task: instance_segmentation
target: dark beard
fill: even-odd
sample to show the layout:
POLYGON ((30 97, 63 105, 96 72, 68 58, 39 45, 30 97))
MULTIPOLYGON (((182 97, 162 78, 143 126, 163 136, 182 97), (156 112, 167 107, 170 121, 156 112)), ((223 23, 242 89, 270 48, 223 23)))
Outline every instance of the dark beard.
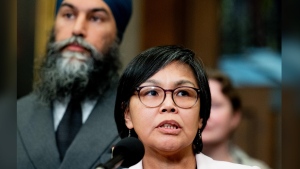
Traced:
POLYGON ((52 42, 49 43, 47 51, 47 55, 44 61, 41 66, 40 70, 40 74, 39 80, 35 84, 34 91, 42 101, 45 101, 46 103, 50 103, 54 100, 61 100, 68 96, 83 98, 94 99, 102 95, 109 87, 117 82, 118 78, 118 71, 121 67, 121 63, 119 57, 119 47, 117 43, 114 43, 110 48, 107 54, 103 55, 101 60, 97 60, 95 56, 91 56, 92 60, 88 63, 88 69, 84 71, 81 70, 81 68, 75 73, 70 74, 62 73, 58 68, 57 63, 59 59, 62 59, 62 54, 59 52, 55 52, 55 50, 50 47, 52 42))

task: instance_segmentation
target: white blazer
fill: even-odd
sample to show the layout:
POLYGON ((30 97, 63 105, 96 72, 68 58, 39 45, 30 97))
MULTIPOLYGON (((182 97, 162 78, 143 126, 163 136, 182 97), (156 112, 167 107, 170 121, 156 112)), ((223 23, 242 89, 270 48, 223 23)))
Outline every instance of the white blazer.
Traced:
MULTIPOLYGON (((255 166, 249 166, 233 163, 222 161, 218 161, 214 160, 211 158, 201 153, 200 154, 196 154, 197 169, 260 169, 259 167, 255 166)), ((142 164, 142 159, 141 161, 136 164, 128 168, 131 169, 143 169, 142 164)))

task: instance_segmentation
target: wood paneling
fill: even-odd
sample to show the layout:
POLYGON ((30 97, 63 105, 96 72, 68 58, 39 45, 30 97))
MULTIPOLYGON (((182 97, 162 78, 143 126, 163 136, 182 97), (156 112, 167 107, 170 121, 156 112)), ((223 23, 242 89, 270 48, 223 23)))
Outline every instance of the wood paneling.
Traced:
POLYGON ((155 46, 160 45, 170 45, 174 44, 183 45, 184 33, 183 29, 184 25, 183 23, 185 12, 184 1, 172 0, 155 1, 149 0, 145 0, 143 4, 143 8, 142 31, 142 50, 155 46))
POLYGON ((142 50, 159 45, 169 45, 171 44, 182 45, 193 50, 202 60, 206 66, 215 67, 216 65, 219 54, 219 16, 218 12, 219 6, 219 1, 215 0, 186 0, 188 1, 173 0, 155 1, 145 0, 143 4, 142 34, 142 50))
POLYGON ((185 32, 185 46, 195 51, 202 60, 205 66, 214 67, 217 65, 217 61, 219 56, 220 47, 219 46, 220 37, 219 36, 219 6, 220 1, 216 0, 190 0, 186 2, 186 15, 185 32))
POLYGON ((277 163, 279 150, 277 146, 280 139, 280 131, 278 127, 278 123, 280 116, 279 112, 273 112, 271 108, 271 91, 269 88, 251 87, 238 88, 242 100, 243 108, 243 117, 241 123, 234 136, 234 142, 236 143, 251 156, 264 161, 270 166, 274 169, 277 163))
MULTIPOLYGON (((35 27, 35 38, 34 40, 35 44, 34 53, 35 57, 34 66, 35 68, 39 66, 42 59, 45 53, 46 47, 47 42, 52 28, 53 26, 55 14, 55 6, 56 0, 37 0, 36 3, 36 15, 35 22, 36 20, 35 27)), ((37 80, 37 72, 34 72, 34 80, 37 80)))
POLYGON ((295 88, 291 87, 286 88, 286 86, 283 90, 282 105, 282 112, 283 110, 282 119, 282 168, 285 169, 294 169, 299 168, 299 163, 298 165, 299 160, 300 144, 300 131, 299 133, 300 127, 300 96, 299 83, 295 88))

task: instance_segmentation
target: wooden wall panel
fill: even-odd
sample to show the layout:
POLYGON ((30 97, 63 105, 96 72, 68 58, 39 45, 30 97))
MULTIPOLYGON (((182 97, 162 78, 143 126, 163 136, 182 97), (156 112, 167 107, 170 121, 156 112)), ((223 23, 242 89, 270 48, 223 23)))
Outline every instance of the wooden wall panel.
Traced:
POLYGON ((282 101, 282 112, 283 110, 282 119, 282 168, 285 169, 295 169, 299 168, 299 164, 300 140, 300 103, 299 105, 300 98, 299 83, 297 86, 293 87, 287 87, 285 86, 282 93, 283 94, 282 101))
POLYGON ((219 1, 215 0, 185 0, 187 1, 179 0, 173 0, 155 1, 145 0, 143 4, 142 37, 142 49, 144 50, 151 47, 159 45, 166 45, 171 44, 182 45, 193 50, 202 60, 206 66, 215 67, 216 65, 219 54, 219 17, 218 13, 219 5, 219 1))
POLYGON ((183 45, 183 41, 184 33, 183 28, 184 26, 183 21, 185 12, 184 3, 186 1, 170 0, 157 1, 149 0, 145 0, 143 4, 143 8, 142 31, 142 50, 155 46, 160 45, 170 45, 174 44, 183 45))
POLYGON ((190 0, 186 2, 186 6, 185 41, 185 45, 189 48, 195 51, 201 58, 205 66, 216 67, 219 55, 220 48, 219 45, 220 40, 219 33, 219 11, 220 1, 216 0, 190 0))
POLYGON ((270 166, 274 169, 276 168, 276 160, 278 160, 278 154, 280 150, 278 148, 278 142, 280 135, 280 131, 278 127, 278 119, 280 115, 278 112, 276 113, 272 111, 271 106, 271 90, 267 88, 251 87, 246 87, 240 88, 238 90, 241 96, 243 107, 243 118, 241 123, 239 127, 234 136, 234 142, 236 143, 251 156, 264 161, 270 166))
MULTIPOLYGON (((36 9, 35 22, 36 20, 35 27, 35 36, 34 43, 35 41, 34 49, 35 59, 34 64, 34 68, 38 67, 45 53, 46 47, 47 42, 52 28, 53 26, 55 15, 55 6, 56 0, 37 0, 36 3, 36 9)), ((34 80, 37 80, 37 72, 34 72, 34 80)))

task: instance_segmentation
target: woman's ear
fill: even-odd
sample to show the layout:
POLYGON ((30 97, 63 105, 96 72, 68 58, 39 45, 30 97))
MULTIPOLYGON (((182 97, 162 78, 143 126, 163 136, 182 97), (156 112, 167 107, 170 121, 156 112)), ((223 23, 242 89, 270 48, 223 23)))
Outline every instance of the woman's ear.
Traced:
POLYGON ((132 129, 133 127, 133 125, 130 112, 128 107, 127 107, 124 113, 124 115, 125 123, 128 129, 132 129))

